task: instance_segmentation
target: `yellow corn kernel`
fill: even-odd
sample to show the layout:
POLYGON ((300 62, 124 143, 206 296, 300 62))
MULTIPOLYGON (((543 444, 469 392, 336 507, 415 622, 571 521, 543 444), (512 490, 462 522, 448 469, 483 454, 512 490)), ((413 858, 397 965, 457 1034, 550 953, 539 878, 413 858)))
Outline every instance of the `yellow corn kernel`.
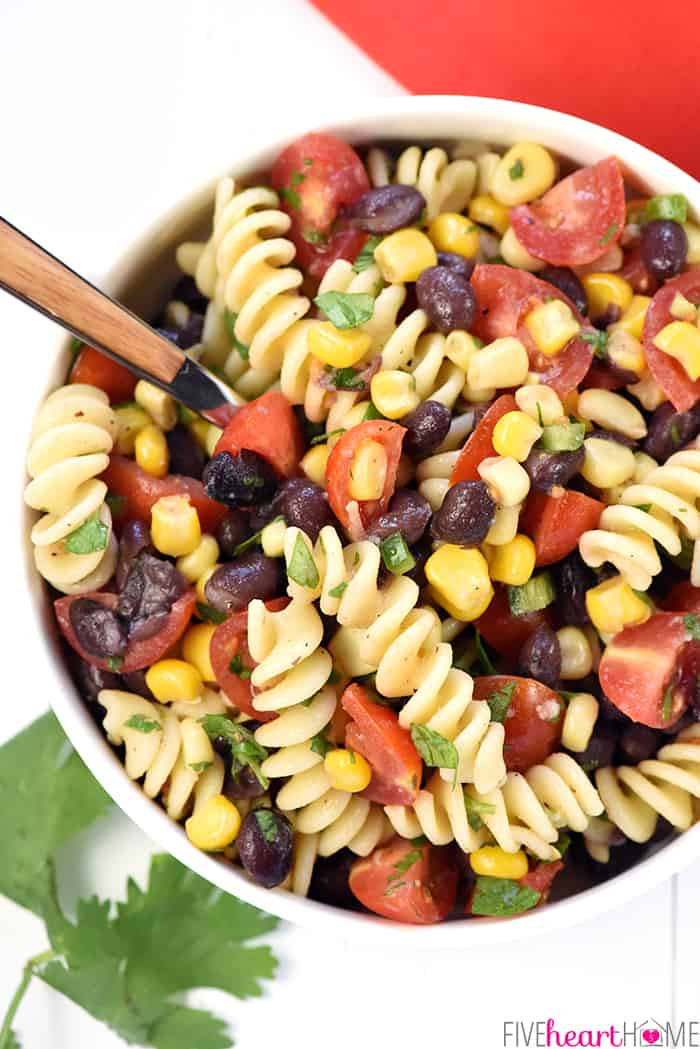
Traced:
POLYGON ((130 402, 115 407, 114 411, 117 427, 117 434, 115 443, 116 451, 123 455, 129 456, 134 454, 136 437, 140 431, 151 424, 151 419, 147 412, 135 402, 130 402))
POLYGON ((693 382, 700 377, 700 328, 686 321, 673 321, 660 330, 654 339, 654 345, 665 353, 679 361, 693 382))
POLYGON ((372 440, 365 440, 360 444, 351 464, 349 474, 349 495, 352 500, 362 501, 379 499, 384 489, 388 464, 386 452, 380 443, 372 440))
POLYGON ((475 222, 486 226, 503 235, 510 225, 509 209, 490 195, 479 195, 472 198, 468 208, 469 217, 475 222))
POLYGON ((547 266, 544 261, 531 255, 519 241, 513 228, 509 227, 501 239, 500 246, 500 254, 505 263, 511 266, 531 272, 536 272, 547 266))
POLYGON ((213 536, 206 534, 201 537, 200 541, 191 553, 177 558, 176 567, 189 583, 195 583, 206 570, 217 562, 219 555, 219 545, 213 536))
POLYGON ((476 255, 480 246, 480 231, 468 217, 454 212, 442 212, 429 225, 428 234, 437 251, 455 253, 471 259, 476 255))
POLYGON ((593 422, 604 429, 620 433, 635 441, 646 436, 647 428, 644 418, 637 408, 626 399, 616 392, 600 388, 589 388, 579 394, 577 414, 580 419, 593 422))
POLYGON ((517 505, 513 507, 497 507, 493 522, 487 534, 484 545, 495 548, 511 542, 516 537, 521 506, 517 505))
POLYGON ((604 316, 611 306, 617 307, 623 316, 631 305, 634 295, 633 287, 626 280, 617 274, 608 272, 595 272, 583 276, 582 280, 588 303, 590 317, 594 321, 604 316))
POLYGON ((494 450, 501 456, 509 456, 522 463, 528 456, 534 444, 542 434, 542 429, 529 415, 521 411, 512 411, 507 413, 499 419, 493 431, 492 442, 494 450))
POLYGON ((525 852, 521 849, 514 853, 508 853, 498 846, 485 845, 469 854, 469 858, 472 869, 477 875, 514 880, 521 878, 527 874, 529 866, 525 852))
POLYGON ((489 576, 488 565, 482 553, 475 548, 467 549, 450 544, 444 544, 435 551, 426 562, 425 571, 434 599, 454 618, 464 622, 470 622, 482 615, 490 603, 494 593, 489 576))
POLYGON ((651 609, 648 603, 639 596, 621 576, 617 575, 588 590, 585 598, 587 611, 594 626, 601 634, 616 634, 626 626, 644 622, 651 616, 651 609))
POLYGON ((585 458, 580 470, 581 475, 593 486, 602 489, 612 488, 623 483, 633 476, 635 465, 634 455, 631 449, 619 443, 600 438, 589 438, 584 441, 584 448, 585 458))
POLYGON ((135 387, 134 396, 135 400, 149 415, 155 424, 163 430, 168 431, 174 428, 177 423, 177 409, 175 400, 172 396, 153 384, 145 380, 139 380, 135 387))
POLYGON ((384 238, 375 250, 374 259, 384 280, 388 283, 403 283, 416 281, 424 269, 437 265, 437 255, 434 246, 426 234, 414 228, 406 228, 397 231, 384 238))
POLYGON ((328 444, 320 444, 311 448, 303 457, 300 463, 301 469, 308 478, 315 483, 323 487, 325 483, 325 476, 326 468, 331 449, 329 448, 328 444))
POLYGON ((562 729, 562 743, 567 749, 581 754, 587 749, 597 721, 599 710, 598 700, 592 695, 587 693, 580 693, 571 697, 568 703, 562 729))
POLYGON ((467 378, 469 387, 475 390, 498 389, 520 386, 526 379, 529 368, 529 361, 526 349, 520 341, 513 337, 504 337, 495 340, 475 353, 469 363, 467 378))
POLYGON ((554 183, 557 171, 554 159, 544 147, 535 142, 520 142, 512 146, 503 156, 494 172, 491 182, 491 193, 502 204, 511 207, 530 202, 543 195, 554 183))
POLYGON ((153 506, 151 512, 151 539, 157 550, 165 555, 178 558, 192 553, 200 543, 202 536, 197 510, 190 504, 189 496, 174 495, 161 497, 153 506))
POLYGON ((186 834, 193 845, 203 851, 220 851, 234 842, 240 830, 241 818, 235 805, 223 795, 219 794, 209 798, 199 806, 191 817, 185 823, 186 834))
POLYGON ((637 339, 641 340, 643 333, 643 327, 648 307, 651 301, 650 297, 635 293, 629 305, 624 311, 619 320, 609 327, 611 332, 619 330, 626 331, 637 339))
POLYGON ((371 398, 378 411, 389 419, 394 420, 401 418, 415 409, 421 401, 416 391, 416 383, 414 377, 409 373, 398 370, 383 370, 376 373, 371 381, 371 398))
POLYGON ((184 636, 182 644, 182 653, 185 661, 193 666, 199 673, 203 681, 213 683, 216 679, 211 663, 210 652, 211 639, 217 625, 203 622, 190 626, 184 636))
POLYGON ((525 319, 525 324, 540 352, 548 356, 556 356, 580 331, 580 325, 567 304, 557 299, 551 299, 532 310, 525 319))
POLYGON ((523 386, 516 391, 515 398, 518 408, 543 426, 547 426, 561 421, 564 417, 564 410, 561 400, 552 388, 544 385, 534 384, 523 386))
POLYGON ((180 723, 182 750, 182 757, 187 768, 199 773, 203 771, 214 762, 214 751, 208 735, 198 720, 191 717, 185 717, 180 723))
POLYGON ((449 333, 445 339, 444 350, 446 357, 466 373, 472 358, 482 345, 476 337, 467 332, 455 330, 449 333))
POLYGON ((372 774, 370 765, 362 755, 351 750, 343 748, 338 748, 328 752, 324 759, 324 767, 330 779, 332 788, 338 790, 354 793, 364 790, 369 784, 372 774))
POLYGON ((477 467, 480 477, 492 488, 495 499, 500 507, 515 507, 522 503, 530 490, 530 479, 524 468, 512 457, 500 456, 502 457, 489 457, 483 460, 477 467))
POLYGON ((493 547, 489 565, 490 575, 493 580, 512 585, 523 585, 531 578, 535 565, 536 553, 534 544, 530 538, 522 534, 518 534, 509 542, 503 545, 493 547))
POLYGON ((314 356, 327 364, 337 368, 349 367, 357 363, 367 352, 371 344, 371 336, 358 328, 339 330, 330 322, 320 322, 312 327, 308 334, 308 348, 314 356))
POLYGON ((260 536, 262 551, 269 557, 282 557, 284 554, 284 540, 286 529, 286 525, 284 519, 279 519, 271 522, 263 528, 260 536))
POLYGON ((606 349, 609 360, 620 369, 630 371, 638 376, 642 375, 646 367, 646 360, 643 346, 639 339, 623 328, 618 328, 610 332, 606 349))
POLYGON ((202 677, 198 670, 191 664, 180 659, 166 658, 155 663, 147 670, 145 675, 146 683, 156 700, 162 703, 179 701, 188 702, 194 702, 200 698, 204 687, 202 677))
POLYGON ((589 639, 579 627, 567 626, 556 631, 561 653, 561 670, 560 675, 563 680, 579 680, 591 673, 594 663, 593 651, 589 639))
POLYGON ((695 324, 698 313, 697 307, 691 302, 680 292, 676 292, 670 307, 670 312, 673 317, 678 320, 684 320, 695 324))
POLYGON ((198 601, 203 604, 207 604, 207 596, 206 598, 205 588, 208 581, 220 565, 218 564, 214 564, 205 570, 198 579, 195 588, 198 601))
POLYGON ((167 442, 164 433, 156 425, 150 424, 139 431, 135 438, 134 445, 134 453, 137 464, 145 471, 155 477, 163 477, 168 473, 169 465, 169 454, 167 442))
POLYGON ((688 244, 687 261, 688 265, 694 265, 700 263, 700 228, 693 223, 687 222, 682 225, 686 233, 688 244))

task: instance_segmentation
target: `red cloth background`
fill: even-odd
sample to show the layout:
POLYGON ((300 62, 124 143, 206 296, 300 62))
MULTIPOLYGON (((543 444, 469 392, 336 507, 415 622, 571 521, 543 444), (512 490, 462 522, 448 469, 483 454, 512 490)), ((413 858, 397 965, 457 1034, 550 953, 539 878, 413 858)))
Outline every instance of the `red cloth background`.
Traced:
POLYGON ((656 150, 700 178, 700 0, 677 0, 661 4, 642 0, 535 0, 527 4, 520 0, 344 0, 315 0, 316 6, 406 88, 416 94, 471 94, 507 98, 546 106, 581 116, 620 132, 656 150))

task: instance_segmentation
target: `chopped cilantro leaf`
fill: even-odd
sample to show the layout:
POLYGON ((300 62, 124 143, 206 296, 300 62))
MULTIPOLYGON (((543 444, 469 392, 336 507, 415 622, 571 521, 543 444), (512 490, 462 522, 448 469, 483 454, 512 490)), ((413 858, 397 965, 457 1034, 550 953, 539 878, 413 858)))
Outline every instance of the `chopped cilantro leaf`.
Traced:
POLYGON ((606 246, 618 232, 619 226, 617 222, 613 222, 608 228, 599 241, 600 246, 606 246))
POLYGON ((301 199, 298 193, 293 188, 287 187, 281 187, 279 193, 283 200, 287 203, 290 208, 297 210, 301 209, 301 199))
POLYGON ((509 170, 509 176, 511 180, 517 180, 523 177, 525 168, 522 159, 518 158, 509 170))
POLYGON ((102 521, 98 510, 92 514, 77 528, 68 535, 64 542, 65 548, 71 553, 78 555, 86 555, 106 549, 109 535, 109 527, 102 521))
POLYGON ((382 238, 378 236, 373 236, 368 238, 355 260, 353 264, 353 270, 357 273, 363 272, 374 264, 374 253, 382 238))
POLYGON ((516 688, 516 682, 509 682, 496 691, 492 692, 487 701, 491 712, 491 717, 492 721, 502 723, 504 722, 513 699, 516 688))
POLYGON ((205 622, 217 624, 223 623, 227 618, 226 614, 205 603, 199 602, 196 605, 196 610, 199 617, 205 622))
POLYGON ((509 916, 521 913, 536 906, 541 901, 541 893, 529 887, 509 879, 479 876, 476 880, 471 910, 473 914, 487 916, 509 916))
POLYGON ((141 714, 134 714, 128 720, 124 722, 124 727, 132 728, 144 734, 148 734, 154 731, 162 731, 162 726, 160 722, 146 717, 141 714))
POLYGON ((301 534, 297 534, 290 558, 287 567, 287 574, 289 579, 301 586, 312 589, 318 586, 320 579, 318 569, 311 553, 301 534))
POLYGON ((451 769, 457 770, 459 757, 455 744, 438 732, 425 725, 415 723, 411 725, 410 733, 413 743, 427 766, 451 769))
POLYGON ((317 295, 314 299, 315 305, 322 310, 336 328, 343 330, 356 327, 372 318, 374 311, 374 298, 366 293, 354 293, 334 291, 330 291, 317 295))
POLYGON ((469 826, 475 831, 479 830, 484 826, 482 816, 487 815, 493 815, 496 811, 496 806, 475 798, 465 790, 464 793, 464 800, 469 826))

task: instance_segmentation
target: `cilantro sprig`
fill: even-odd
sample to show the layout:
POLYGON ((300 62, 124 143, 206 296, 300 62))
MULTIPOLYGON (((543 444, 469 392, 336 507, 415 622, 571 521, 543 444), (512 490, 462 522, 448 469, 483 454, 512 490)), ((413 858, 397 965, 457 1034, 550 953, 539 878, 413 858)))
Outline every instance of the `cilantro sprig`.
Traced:
POLYGON ((109 528, 100 518, 99 510, 91 515, 77 528, 66 537, 64 544, 68 551, 77 555, 85 555, 100 551, 106 548, 109 537, 109 528))
POLYGON ((260 764, 269 756, 267 750, 255 740, 254 735, 243 724, 235 723, 225 715, 217 714, 208 714, 199 719, 209 738, 213 740, 222 737, 230 744, 232 759, 232 774, 234 775, 246 766, 250 767, 263 788, 268 789, 269 781, 260 768, 260 764))

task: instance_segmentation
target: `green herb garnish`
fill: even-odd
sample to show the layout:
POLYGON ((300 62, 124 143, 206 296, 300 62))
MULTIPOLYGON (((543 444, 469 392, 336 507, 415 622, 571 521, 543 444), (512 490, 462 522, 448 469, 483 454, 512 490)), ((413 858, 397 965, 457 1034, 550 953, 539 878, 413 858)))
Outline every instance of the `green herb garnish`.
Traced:
POLYGON ((222 624, 227 618, 227 614, 220 611, 205 603, 197 602, 196 609, 198 616, 205 622, 216 624, 222 624))
POLYGON ((523 177, 525 168, 522 159, 517 159, 513 165, 509 168, 509 176, 511 180, 517 180, 523 177))
POLYGON ((279 826, 276 818, 273 812, 265 807, 255 810, 254 817, 266 841, 270 844, 274 844, 277 840, 279 833, 279 826))
POLYGON ((376 407, 370 399, 364 417, 364 421, 382 419, 386 418, 376 407))
POLYGON ((261 785, 266 790, 269 785, 269 779, 261 772, 260 765, 268 756, 267 750, 256 741, 253 734, 241 724, 234 722, 225 715, 207 714, 199 719, 210 739, 214 740, 221 736, 230 744, 232 759, 232 774, 234 775, 244 767, 250 767, 261 785))
POLYGON ((330 750, 334 749, 333 745, 322 732, 313 737, 310 743, 310 747, 311 751, 319 755, 323 758, 330 750))
POLYGON ((148 734, 154 731, 162 731, 162 726, 160 722, 146 717, 141 714, 134 714, 124 723, 124 727, 128 727, 145 734, 148 734))
POLYGON ((353 263, 353 269, 356 273, 360 273, 371 267, 375 263, 374 255, 375 251, 382 239, 380 236, 370 236, 367 240, 353 263))
MULTIPOLYGON (((262 533, 267 525, 258 531, 236 546, 233 551, 233 558, 236 558, 256 545, 260 544, 262 533)), ((279 515, 267 523, 272 524, 283 520, 283 516, 279 515)))
POLYGON ((191 770, 195 772, 200 773, 204 771, 212 765, 212 762, 204 760, 204 761, 197 762, 189 764, 188 766, 191 770))
POLYGON ((491 713, 491 721, 502 723, 504 722, 513 699, 516 688, 516 682, 510 682, 505 684, 500 688, 491 693, 487 700, 491 713))
POLYGON ((410 733, 413 743, 427 766, 457 770, 459 758, 457 750, 453 742, 447 739, 438 732, 425 725, 415 723, 411 725, 410 733))
POLYGON ((386 568, 394 575, 401 575, 415 567, 415 560, 400 532, 396 532, 380 543, 380 549, 382 560, 386 568))
POLYGON ((464 793, 464 800, 468 823, 472 830, 477 831, 481 829, 484 825, 482 817, 486 815, 491 815, 496 813, 496 806, 475 798, 465 790, 464 793))
POLYGON ((331 376, 331 380, 336 389, 343 390, 356 390, 361 389, 364 385, 364 381, 360 374, 353 367, 335 368, 331 366, 325 366, 325 372, 331 376))
POLYGON ((341 598, 347 588, 348 583, 343 581, 328 591, 329 596, 336 598, 341 598))
POLYGON ((249 347, 242 343, 236 336, 235 331, 235 327, 238 315, 227 308, 224 311, 224 321, 227 334, 232 345, 240 355, 242 359, 247 361, 249 358, 249 347))
POLYGON ((229 670, 241 679, 246 680, 250 679, 252 672, 251 668, 244 667, 240 653, 236 653, 229 663, 229 670))
POLYGON ((687 221, 688 207, 687 199, 681 194, 654 195, 647 203, 642 214, 642 222, 648 222, 660 219, 683 223, 687 221))
POLYGON ((328 237, 319 231, 312 229, 302 231, 301 237, 308 243, 315 245, 319 245, 327 243, 328 237))
POLYGON ((125 496, 114 493, 108 492, 105 498, 105 502, 110 509, 113 516, 119 516, 126 510, 127 500, 125 496))
POLYGON ((696 641, 700 640, 700 616, 693 614, 688 614, 684 616, 684 625, 691 638, 696 641))
POLYGON ((487 916, 512 916, 533 908, 541 901, 541 893, 531 888, 510 879, 479 876, 476 880, 471 910, 473 914, 487 916))
POLYGON ((613 222, 608 228, 599 241, 600 246, 606 246, 617 233, 619 229, 619 225, 617 222, 613 222))
POLYGON ((571 837, 567 832, 561 831, 556 842, 554 843, 554 847, 562 858, 565 856, 571 844, 571 837))
POLYGON ((492 675, 496 673, 496 669, 486 649, 483 638, 479 631, 475 631, 476 648, 477 656, 480 664, 480 668, 484 675, 492 675))
POLYGON ((666 688, 663 695, 663 700, 661 716, 663 721, 666 722, 670 720, 673 704, 673 697, 675 685, 672 681, 666 688))
POLYGON ((341 435, 346 432, 344 428, 338 428, 327 433, 322 433, 311 439, 310 446, 313 446, 327 442, 331 438, 341 435))
POLYGON ((313 301, 318 308, 322 310, 335 327, 341 330, 353 328, 371 319, 374 312, 374 298, 366 293, 353 293, 333 291, 329 291, 316 296, 313 301))
POLYGON ((122 656, 108 656, 106 660, 108 668, 111 672, 117 673, 121 670, 124 660, 122 656))
POLYGON ((318 586, 320 579, 318 569, 311 552, 301 535, 297 534, 290 558, 287 567, 288 578, 301 586, 312 589, 318 586))
POLYGON ((65 548, 71 553, 78 555, 86 555, 106 549, 109 535, 109 527, 101 520, 99 511, 96 511, 85 520, 81 525, 68 535, 64 541, 65 548))
POLYGON ((301 199, 298 193, 293 188, 287 187, 281 187, 279 193, 281 197, 290 208, 297 210, 301 209, 301 199))
POLYGON ((609 338, 607 331, 597 331, 586 331, 581 333, 579 337, 593 347, 595 356, 601 359, 607 358, 607 346, 609 338))

